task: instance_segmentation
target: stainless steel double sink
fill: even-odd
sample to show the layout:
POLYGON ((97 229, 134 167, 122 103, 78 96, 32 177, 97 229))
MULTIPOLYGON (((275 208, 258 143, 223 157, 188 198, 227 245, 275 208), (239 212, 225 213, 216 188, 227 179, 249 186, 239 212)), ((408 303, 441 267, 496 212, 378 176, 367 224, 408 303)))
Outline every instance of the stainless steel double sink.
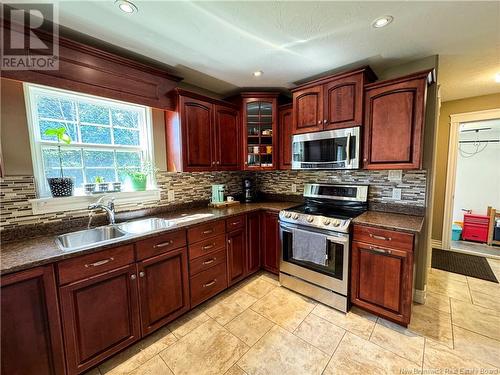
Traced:
POLYGON ((57 243, 63 251, 69 251, 80 250, 93 247, 97 245, 101 245, 110 244, 122 240, 137 237, 151 233, 158 232, 178 224, 213 216, 213 214, 194 214, 192 215, 182 215, 178 218, 168 220, 160 218, 150 218, 126 222, 118 224, 98 227, 90 229, 73 232, 57 236, 57 243))

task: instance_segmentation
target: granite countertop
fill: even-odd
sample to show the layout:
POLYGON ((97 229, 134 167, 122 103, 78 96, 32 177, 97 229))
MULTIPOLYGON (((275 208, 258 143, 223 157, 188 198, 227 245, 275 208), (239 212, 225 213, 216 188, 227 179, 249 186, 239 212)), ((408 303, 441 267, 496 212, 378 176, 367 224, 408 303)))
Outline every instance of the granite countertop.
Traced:
POLYGON ((213 214, 213 216, 185 222, 179 223, 162 231, 159 231, 141 236, 119 240, 111 244, 99 245, 89 249, 70 251, 64 251, 60 249, 56 242, 56 236, 53 235, 36 237, 2 243, 0 254, 0 273, 5 274, 30 268, 89 253, 100 251, 104 249, 135 242, 139 240, 159 235, 159 234, 180 229, 186 229, 195 225, 263 209, 274 211, 279 211, 297 205, 297 202, 271 202, 241 204, 235 205, 225 208, 203 208, 170 212, 151 216, 169 219, 178 218, 183 215, 202 214, 213 214))
POLYGON ((419 234, 423 228, 424 218, 423 216, 408 215, 404 214, 373 211, 367 211, 353 220, 354 224, 362 224, 387 229, 411 233, 415 234, 419 234))

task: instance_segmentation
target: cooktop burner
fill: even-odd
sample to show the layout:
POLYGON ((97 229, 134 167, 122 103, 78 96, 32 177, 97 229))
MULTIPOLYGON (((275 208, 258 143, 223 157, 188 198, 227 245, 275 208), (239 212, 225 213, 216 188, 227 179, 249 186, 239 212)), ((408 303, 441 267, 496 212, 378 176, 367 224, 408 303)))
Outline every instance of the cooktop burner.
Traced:
POLYGON ((287 211, 295 212, 308 215, 316 215, 347 220, 358 216, 366 210, 362 209, 353 209, 337 207, 333 207, 329 205, 325 204, 322 205, 318 204, 306 204, 297 206, 287 209, 287 211))

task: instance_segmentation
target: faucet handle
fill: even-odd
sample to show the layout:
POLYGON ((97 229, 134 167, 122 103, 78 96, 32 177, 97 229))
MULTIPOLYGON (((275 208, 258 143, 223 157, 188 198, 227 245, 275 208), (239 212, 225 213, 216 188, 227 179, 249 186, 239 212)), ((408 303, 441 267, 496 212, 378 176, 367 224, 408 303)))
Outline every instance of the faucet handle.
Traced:
POLYGON ((110 208, 114 208, 114 202, 116 198, 114 197, 110 197, 108 201, 108 207, 110 208))

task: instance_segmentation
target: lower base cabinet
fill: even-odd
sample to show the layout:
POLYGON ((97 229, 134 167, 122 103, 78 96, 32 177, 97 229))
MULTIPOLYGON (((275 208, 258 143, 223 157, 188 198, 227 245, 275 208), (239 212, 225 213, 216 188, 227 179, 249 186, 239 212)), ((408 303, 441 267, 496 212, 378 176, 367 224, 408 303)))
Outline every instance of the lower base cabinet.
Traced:
POLYGON ((262 212, 258 211, 247 214, 246 228, 247 240, 247 269, 246 271, 247 275, 257 272, 261 269, 261 213, 262 212))
POLYGON ((0 303, 1 309, 1 373, 12 375, 38 374, 61 375, 65 374, 63 348, 56 286, 53 265, 35 268, 1 277, 0 303))
POLYGON ((278 214, 277 212, 266 211, 262 214, 261 231, 261 241, 262 265, 264 269, 275 274, 279 273, 280 252, 281 254, 280 244, 278 214))
POLYGON ((229 286, 234 284, 246 277, 246 260, 247 256, 246 231, 244 227, 243 228, 232 231, 227 234, 227 261, 228 283, 229 286))

